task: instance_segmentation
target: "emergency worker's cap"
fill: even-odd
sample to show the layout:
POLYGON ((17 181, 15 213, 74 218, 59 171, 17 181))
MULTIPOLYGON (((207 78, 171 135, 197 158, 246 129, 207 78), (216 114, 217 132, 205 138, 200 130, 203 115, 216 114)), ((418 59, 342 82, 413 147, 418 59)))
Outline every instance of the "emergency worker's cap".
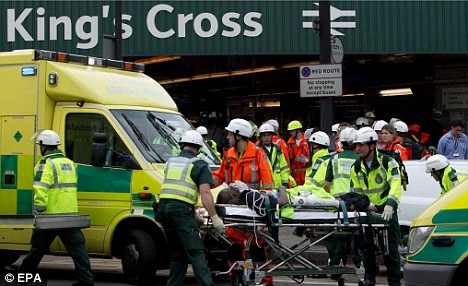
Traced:
POLYGON ((450 164, 449 163, 448 159, 444 156, 440 154, 437 154, 430 157, 426 160, 426 173, 429 173, 441 170, 448 166, 450 164))
POLYGON ((44 145, 49 146, 57 146, 61 144, 59 135, 55 132, 51 130, 44 130, 37 136, 36 140, 36 144, 44 145))
POLYGON ((194 130, 189 130, 183 134, 179 142, 179 144, 190 144, 195 145, 201 147, 203 146, 203 140, 202 136, 198 131, 194 130))
POLYGON ((252 135, 252 127, 250 123, 246 120, 240 118, 236 118, 236 119, 231 120, 227 127, 224 129, 235 134, 237 134, 247 138, 250 138, 252 135))
POLYGON ((396 131, 400 133, 407 133, 408 131, 408 127, 406 123, 402 121, 398 121, 393 124, 393 125, 396 131))
POLYGON ((309 139, 309 142, 315 143, 315 144, 323 146, 330 146, 330 139, 328 135, 324 132, 323 131, 320 131, 313 133, 309 139))
POLYGON ((302 125, 299 121, 295 120, 293 121, 291 121, 288 125, 288 126, 287 130, 290 131, 300 129, 302 129, 302 125))
POLYGON ((346 128, 340 132, 339 139, 339 141, 351 145, 353 144, 356 138, 356 129, 355 129, 351 127, 348 127, 346 128))
POLYGON ((372 126, 375 131, 381 131, 383 126, 389 124, 385 121, 383 120, 379 120, 374 122, 373 126, 372 126))
POLYGON ((356 138, 354 141, 354 143, 375 143, 378 139, 377 132, 370 127, 362 127, 362 128, 356 131, 356 138))
POLYGON ((208 131, 206 127, 204 126, 200 126, 196 128, 196 132, 197 131, 203 136, 207 135, 208 133, 208 131))
POLYGON ((274 128, 271 124, 265 123, 266 124, 262 124, 259 129, 259 134, 266 133, 273 133, 273 134, 275 133, 275 129, 274 128))

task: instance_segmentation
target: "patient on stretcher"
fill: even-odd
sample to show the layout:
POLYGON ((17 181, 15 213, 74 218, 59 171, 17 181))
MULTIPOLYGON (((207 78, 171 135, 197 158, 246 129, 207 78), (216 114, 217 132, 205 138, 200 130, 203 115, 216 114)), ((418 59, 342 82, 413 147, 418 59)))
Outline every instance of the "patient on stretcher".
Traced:
POLYGON ((293 218, 294 206, 312 207, 329 206, 336 206, 338 209, 338 202, 327 192, 323 189, 312 184, 308 184, 287 189, 281 186, 276 191, 263 191, 251 190, 240 181, 237 181, 219 192, 217 200, 217 204, 246 205, 260 216, 265 216, 267 212, 267 203, 269 206, 269 210, 275 210, 277 204, 281 211, 281 217, 286 218, 293 218))

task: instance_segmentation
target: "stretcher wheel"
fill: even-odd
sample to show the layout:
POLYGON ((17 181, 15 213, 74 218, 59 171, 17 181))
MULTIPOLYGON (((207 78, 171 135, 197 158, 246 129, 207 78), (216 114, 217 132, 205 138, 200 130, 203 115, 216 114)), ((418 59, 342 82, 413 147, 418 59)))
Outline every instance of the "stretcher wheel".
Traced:
POLYGON ((361 281, 359 281, 358 284, 358 286, 366 286, 365 282, 361 281))
POLYGON ((338 286, 345 286, 345 281, 343 277, 342 277, 338 279, 338 286))

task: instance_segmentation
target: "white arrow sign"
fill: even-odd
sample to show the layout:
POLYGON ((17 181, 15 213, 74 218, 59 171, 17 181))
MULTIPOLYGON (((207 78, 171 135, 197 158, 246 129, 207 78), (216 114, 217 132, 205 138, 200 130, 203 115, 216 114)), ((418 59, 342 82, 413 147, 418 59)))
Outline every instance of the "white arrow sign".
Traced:
MULTIPOLYGON (((356 28, 356 22, 352 21, 342 21, 332 22, 335 20, 342 17, 356 17, 356 10, 341 10, 333 6, 330 6, 330 10, 331 30, 330 28, 331 35, 337 36, 338 35, 345 35, 341 32, 334 29, 337 28, 356 28)), ((302 17, 319 17, 319 10, 302 10, 302 17)), ((303 21, 303 28, 307 29, 308 28, 314 28, 313 21, 303 21)), ((319 6, 319 3, 314 3, 314 5, 319 6)))

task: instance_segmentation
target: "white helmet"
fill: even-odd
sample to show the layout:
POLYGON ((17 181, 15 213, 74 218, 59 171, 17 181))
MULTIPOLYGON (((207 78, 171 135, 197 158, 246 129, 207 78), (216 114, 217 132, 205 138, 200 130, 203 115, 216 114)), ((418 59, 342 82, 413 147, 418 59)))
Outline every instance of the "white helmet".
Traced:
POLYGON ((408 131, 408 127, 406 123, 402 121, 398 121, 393 124, 393 125, 396 131, 400 133, 407 133, 408 131))
POLYGON ((37 136, 36 140, 36 144, 51 146, 57 146, 61 144, 59 135, 55 132, 51 130, 44 130, 37 136))
POLYGON ((273 133, 273 134, 275 133, 275 129, 274 128, 271 124, 266 123, 261 125, 258 131, 259 131, 259 134, 266 133, 273 133))
POLYGON ((185 132, 185 129, 181 127, 177 128, 176 128, 172 134, 172 137, 177 141, 175 142, 180 142, 180 141, 182 137, 185 132))
POLYGON ((200 126, 196 128, 196 132, 197 131, 203 136, 207 135, 208 133, 208 131, 206 127, 204 126, 200 126))
POLYGON ((367 118, 363 117, 358 117, 360 118, 357 118, 355 123, 358 128, 362 127, 363 126, 368 126, 369 124, 369 120, 367 118))
POLYGON ((366 143, 375 142, 378 140, 378 136, 376 132, 370 127, 362 127, 362 128, 356 131, 356 138, 354 141, 354 143, 366 143))
POLYGON ((198 131, 194 130, 189 130, 183 134, 179 142, 179 144, 183 144, 183 143, 196 145, 200 147, 204 146, 203 145, 203 140, 202 136, 198 131))
POLYGON ((370 111, 368 111, 365 113, 365 117, 368 118, 375 118, 375 116, 374 112, 370 111))
POLYGON ((448 166, 449 164, 449 162, 445 156, 438 154, 431 156, 427 159, 426 164, 426 173, 429 173, 441 170, 448 166))
POLYGON ((385 121, 383 120, 379 120, 374 122, 373 126, 372 126, 375 131, 381 131, 383 126, 389 124, 385 121))
POLYGON ((341 124, 337 123, 335 124, 333 124, 331 128, 331 131, 334 132, 339 132, 339 125, 341 124))
POLYGON ((391 118, 389 122, 389 124, 393 125, 394 123, 400 121, 400 119, 398 118, 391 118))
POLYGON ((269 124, 273 126, 275 130, 278 130, 279 128, 279 124, 277 120, 273 119, 270 119, 268 120, 264 123, 269 124))
POLYGON ((250 123, 246 120, 238 118, 231 120, 227 127, 225 129, 230 132, 249 138, 252 136, 252 127, 250 123))
POLYGON ((328 135, 324 132, 322 131, 318 131, 314 133, 313 133, 309 139, 309 142, 324 146, 330 146, 330 139, 328 135))
POLYGON ((354 142, 356 138, 356 129, 355 129, 351 127, 347 127, 342 131, 340 132, 339 139, 340 142, 345 142, 350 145, 352 145, 354 142))

